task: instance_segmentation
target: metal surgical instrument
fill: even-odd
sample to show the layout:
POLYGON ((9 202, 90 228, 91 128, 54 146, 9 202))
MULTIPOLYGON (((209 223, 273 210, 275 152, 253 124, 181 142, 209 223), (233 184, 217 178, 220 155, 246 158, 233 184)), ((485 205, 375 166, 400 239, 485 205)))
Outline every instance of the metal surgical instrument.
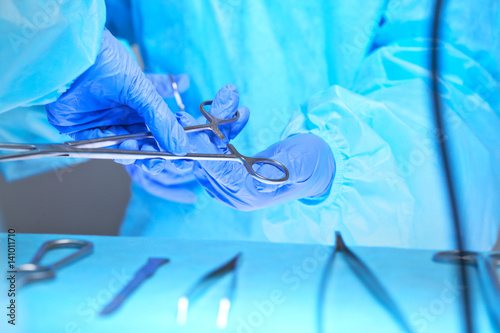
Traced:
MULTIPOLYGON (((243 156, 230 144, 226 144, 230 154, 217 154, 189 153, 183 156, 174 155, 166 152, 141 151, 106 148, 104 147, 114 146, 131 139, 136 140, 154 139, 153 135, 149 132, 131 134, 76 141, 71 141, 60 144, 22 144, 0 143, 0 150, 20 151, 23 153, 0 155, 0 162, 33 159, 45 157, 58 157, 104 159, 147 159, 156 158, 168 160, 226 161, 241 163, 253 178, 263 183, 270 184, 283 184, 289 179, 289 172, 283 164, 273 159, 243 156), (267 164, 275 167, 283 173, 283 178, 269 179, 257 173, 252 167, 263 164, 267 164)), ((185 127, 186 132, 209 130, 222 140, 224 136, 218 125, 231 123, 239 119, 239 112, 233 119, 220 119, 213 116, 204 110, 204 105, 211 105, 212 101, 206 101, 200 104, 200 110, 207 120, 208 124, 185 127)))
POLYGON ((171 261, 167 258, 149 258, 147 263, 143 266, 142 266, 140 270, 136 272, 134 277, 105 307, 101 310, 100 315, 107 315, 113 312, 119 308, 122 304, 143 282, 154 274, 159 267, 171 261))
POLYGON ((349 267, 355 274, 362 283, 371 293, 389 312, 402 328, 404 332, 413 332, 408 322, 396 303, 375 275, 363 261, 350 250, 344 242, 340 233, 335 233, 336 239, 335 246, 333 251, 324 270, 320 285, 318 301, 318 333, 324 332, 323 321, 323 311, 325 299, 325 294, 327 289, 327 285, 336 254, 339 253, 343 255, 349 267))
POLYGON ((232 274, 230 284, 226 291, 225 295, 220 299, 217 319, 216 323, 218 328, 222 329, 227 326, 228 317, 232 299, 236 288, 236 277, 237 263, 242 253, 239 253, 226 263, 205 275, 186 292, 178 301, 177 318, 177 322, 180 327, 186 324, 189 304, 191 302, 201 295, 220 279, 228 274, 232 274))
POLYGON ((185 106, 182 101, 181 97, 178 90, 178 86, 174 79, 173 73, 172 75, 170 72, 169 76, 171 83, 171 84, 173 91, 174 97, 178 106, 180 111, 185 111, 185 106))
POLYGON ((438 262, 471 265, 475 266, 485 302, 491 317, 498 332, 500 332, 500 286, 499 275, 496 267, 500 261, 500 252, 493 252, 481 253, 477 252, 452 250, 453 251, 445 251, 436 253, 432 259, 438 262))
POLYGON ((26 284, 46 279, 55 278, 56 270, 61 267, 76 261, 92 253, 93 249, 93 245, 91 242, 71 239, 60 239, 58 240, 48 241, 42 244, 30 263, 21 265, 17 267, 17 272, 20 276, 18 282, 20 286, 26 285, 26 284), (79 250, 53 263, 46 265, 41 265, 40 263, 43 257, 48 251, 63 248, 74 248, 79 250))

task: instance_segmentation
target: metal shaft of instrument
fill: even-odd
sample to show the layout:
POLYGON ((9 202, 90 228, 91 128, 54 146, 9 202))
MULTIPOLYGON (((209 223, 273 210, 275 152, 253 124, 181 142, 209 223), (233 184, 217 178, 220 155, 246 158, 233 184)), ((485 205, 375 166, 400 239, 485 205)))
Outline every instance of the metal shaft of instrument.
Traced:
POLYGON ((60 144, 38 144, 35 151, 17 154, 9 154, 0 156, 0 162, 21 160, 34 159, 42 157, 77 158, 100 159, 128 159, 132 160, 153 159, 178 160, 217 161, 222 161, 237 162, 243 165, 252 177, 261 182, 271 184, 280 184, 286 182, 289 177, 289 173, 285 166, 281 163, 272 159, 247 157, 241 155, 228 143, 229 154, 222 154, 190 153, 182 156, 176 155, 166 152, 145 151, 105 148, 80 148, 80 145, 60 144), (262 176, 255 172, 253 168, 254 164, 267 164, 272 165, 284 173, 284 177, 279 179, 269 179, 262 176))
POLYGON ((165 152, 134 151, 130 151, 130 153, 125 150, 118 152, 114 149, 98 148, 94 149, 78 148, 78 151, 59 151, 51 152, 51 156, 58 157, 89 158, 94 159, 153 159, 155 158, 169 160, 187 160, 210 161, 236 161, 240 163, 244 163, 238 156, 231 154, 213 154, 191 153, 181 156, 175 155, 165 152))
MULTIPOLYGON (((128 140, 136 140, 155 139, 151 132, 143 132, 141 133, 136 133, 130 134, 111 137, 106 137, 95 139, 72 141, 67 142, 68 145, 80 148, 103 148, 119 144, 124 142, 128 140)), ((189 133, 207 130, 210 130, 210 124, 204 124, 200 125, 196 125, 184 127, 185 132, 189 133)), ((2 146, 1 149, 4 149, 2 146)), ((14 150, 14 148, 11 149, 14 150)))
POLYGON ((31 151, 36 149, 35 145, 17 144, 5 143, 1 143, 0 146, 0 150, 11 151, 31 151))
POLYGON ((178 90, 178 86, 174 79, 173 75, 171 74, 169 75, 171 82, 171 83, 173 90, 174 97, 178 106, 180 111, 185 111, 185 106, 182 101, 182 99, 180 95, 178 90))
POLYGON ((181 156, 160 152, 134 151, 128 153, 124 151, 119 153, 115 151, 108 151, 104 148, 84 148, 82 149, 78 148, 78 151, 66 152, 68 151, 62 151, 41 152, 37 154, 30 153, 22 154, 0 156, 0 161, 4 160, 13 161, 32 159, 36 159, 43 155, 43 157, 54 157, 100 159, 108 160, 109 159, 130 159, 134 160, 141 159, 153 159, 155 158, 167 160, 186 160, 209 161, 229 161, 238 162, 242 164, 246 163, 242 159, 235 155, 231 154, 213 154, 191 153, 181 156))

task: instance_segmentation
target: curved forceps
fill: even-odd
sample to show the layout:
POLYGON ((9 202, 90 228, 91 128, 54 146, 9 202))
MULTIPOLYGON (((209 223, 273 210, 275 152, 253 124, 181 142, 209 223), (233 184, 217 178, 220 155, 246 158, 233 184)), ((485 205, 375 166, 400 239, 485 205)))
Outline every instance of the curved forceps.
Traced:
POLYGON ((339 231, 335 232, 336 239, 334 248, 323 271, 318 296, 317 328, 319 333, 325 332, 323 311, 326 297, 327 285, 330 278, 332 269, 337 253, 343 256, 349 267, 354 273, 360 281, 384 307, 398 323, 403 332, 411 333, 413 330, 399 306, 373 272, 345 243, 339 231))
POLYGON ((229 313, 233 299, 234 294, 236 289, 238 262, 241 256, 241 252, 240 252, 227 262, 206 274, 179 298, 177 312, 177 323, 180 327, 187 323, 188 308, 190 304, 202 295, 218 281, 225 276, 231 274, 231 281, 225 292, 224 296, 219 300, 219 307, 216 324, 219 329, 224 329, 227 325, 229 313))
POLYGON ((433 260, 439 262, 471 265, 476 267, 481 289, 486 302, 486 304, 492 320, 493 320, 500 333, 500 286, 499 275, 496 268, 497 265, 500 261, 500 252, 490 252, 482 253, 470 251, 466 251, 450 250, 436 253, 433 257, 433 260))
POLYGON ((36 253, 30 263, 24 264, 17 267, 17 272, 23 275, 19 281, 21 286, 32 282, 54 278, 57 269, 76 261, 92 253, 93 249, 93 245, 91 242, 71 239, 60 239, 58 240, 48 241, 42 244, 42 245, 36 253), (48 265, 40 265, 41 260, 48 251, 62 248, 74 248, 79 250, 55 262, 48 265))
MULTIPOLYGON (((281 162, 272 159, 256 157, 248 157, 240 154, 232 144, 226 144, 230 154, 217 154, 189 153, 183 156, 174 155, 166 152, 155 152, 105 148, 111 146, 117 145, 127 140, 136 140, 155 139, 150 132, 137 133, 86 140, 71 141, 60 144, 22 144, 0 143, 0 150, 22 151, 23 153, 0 155, 0 162, 50 157, 88 158, 93 159, 147 159, 156 158, 168 160, 226 161, 233 161, 241 163, 252 177, 260 182, 273 185, 285 183, 289 178, 289 171, 281 162), (267 164, 275 167, 284 174, 282 178, 274 179, 267 178, 257 173, 253 167, 260 164, 267 164)), ((210 123, 201 125, 189 126, 184 128, 186 132, 192 132, 210 130, 219 138, 224 139, 223 135, 218 126, 234 122, 240 117, 238 111, 234 118, 228 119, 220 119, 213 116, 204 110, 204 105, 211 105, 212 101, 206 101, 200 104, 200 111, 210 123)))

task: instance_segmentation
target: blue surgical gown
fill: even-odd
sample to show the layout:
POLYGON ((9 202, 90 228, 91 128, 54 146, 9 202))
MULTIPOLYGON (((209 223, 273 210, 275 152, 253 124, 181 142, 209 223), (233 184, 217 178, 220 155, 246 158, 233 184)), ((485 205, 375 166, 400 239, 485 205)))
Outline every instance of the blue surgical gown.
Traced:
MULTIPOLYGON (((191 76, 192 87, 185 96, 190 109, 195 111, 198 101, 210 99, 222 85, 231 82, 239 88, 241 104, 251 109, 250 122, 233 143, 244 153, 256 153, 280 139, 296 133, 313 133, 321 137, 332 147, 337 169, 330 196, 322 201, 302 200, 253 212, 239 212, 213 201, 201 188, 196 190, 198 201, 191 205, 167 201, 151 195, 135 185, 121 232, 127 235, 158 235, 175 238, 243 239, 307 243, 313 242, 330 243, 334 230, 340 230, 350 244, 423 248, 454 248, 453 233, 437 145, 430 99, 429 42, 433 1, 289 1, 285 2, 254 1, 243 4, 239 1, 217 1, 201 2, 192 0, 183 2, 129 1, 134 29, 132 38, 140 44, 147 69, 157 72, 184 72, 191 76)), ((500 129, 497 94, 499 43, 497 25, 500 13, 494 1, 481 1, 473 6, 464 0, 449 3, 442 19, 443 35, 440 50, 444 65, 440 83, 444 98, 446 121, 468 246, 475 249, 490 249, 497 238, 500 219, 500 178, 494 171, 500 166, 500 136, 494 134, 500 129)))
MULTIPOLYGON (((44 104, 55 100, 68 89, 73 80, 93 64, 98 54, 106 16, 105 5, 102 0, 82 1, 60 1, 6 0, 0 2, 0 31, 3 37, 0 43, 0 129, 0 142, 64 142, 70 138, 59 135, 57 131, 48 124, 44 104)), ((63 168, 82 160, 45 159, 39 160, 9 162, 0 165, 1 170, 7 181, 12 181, 45 171, 56 170, 58 176, 65 172, 63 168)))
MULTIPOLYGON (((337 170, 330 195, 324 200, 305 199, 253 212, 240 212, 214 201, 200 187, 194 188, 198 200, 193 204, 182 204, 152 196, 135 184, 121 234, 194 239, 235 239, 306 243, 332 243, 333 230, 340 230, 349 244, 441 249, 454 247, 450 217, 436 143, 440 138, 434 130, 430 103, 429 42, 432 1, 320 1, 312 3, 303 1, 273 2, 258 0, 246 3, 225 0, 168 2, 132 1, 108 2, 131 11, 127 17, 133 26, 115 24, 116 33, 140 44, 147 70, 160 73, 183 72, 190 75, 192 84, 185 96, 186 105, 193 111, 200 101, 212 98, 217 90, 226 83, 235 83, 239 89, 241 103, 251 109, 251 120, 234 143, 244 154, 256 153, 281 138, 298 133, 313 133, 323 138, 333 149, 337 170)), ((445 106, 445 115, 455 175, 468 246, 474 249, 490 249, 496 239, 500 220, 499 176, 494 172, 499 166, 498 68, 499 42, 495 29, 500 13, 494 1, 482 0, 472 8, 466 1, 450 2, 443 18, 444 33, 439 46, 443 62, 440 84, 445 106)), ((115 22, 112 11, 108 11, 108 23, 115 22)))
POLYGON ((0 4, 0 31, 3 37, 1 41, 0 54, 0 78, 0 113, 16 107, 50 103, 70 87, 71 82, 93 64, 99 50, 105 19, 105 8, 102 0, 80 1, 48 0, 43 1, 25 0, 3 0, 0 4))

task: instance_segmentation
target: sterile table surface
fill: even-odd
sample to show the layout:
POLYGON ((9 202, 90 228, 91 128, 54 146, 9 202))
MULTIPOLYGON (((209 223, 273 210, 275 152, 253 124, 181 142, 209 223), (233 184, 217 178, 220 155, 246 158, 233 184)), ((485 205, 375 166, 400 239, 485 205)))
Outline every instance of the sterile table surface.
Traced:
MULTIPOLYGON (((66 333, 159 332, 218 332, 216 320, 219 301, 230 279, 224 278, 194 303, 190 303, 186 327, 178 327, 176 323, 177 301, 201 276, 224 263, 241 251, 237 280, 237 288, 230 312, 227 332, 277 332, 296 333, 316 332, 318 287, 322 272, 332 248, 320 245, 277 244, 269 243, 201 241, 197 242, 160 239, 71 235, 16 234, 16 265, 28 263, 41 244, 48 240, 71 238, 92 241, 95 247, 93 254, 57 271, 55 279, 35 283, 22 287, 16 295, 16 327, 7 324, 6 310, 8 285, 4 278, 1 284, 3 318, 0 324, 0 332, 66 333), (115 313, 105 317, 99 316, 98 312, 132 277, 137 270, 144 265, 149 257, 168 257, 171 262, 159 268, 153 276, 139 287, 115 313)), ((432 262, 433 251, 359 247, 350 248, 369 266, 399 305, 415 332, 462 332, 460 285, 455 265, 432 262)), ((389 314, 372 296, 348 267, 342 256, 337 255, 328 287, 324 312, 326 332, 401 332, 400 328, 389 314)), ((487 315, 475 270, 470 267, 477 332, 493 332, 493 327, 487 315)), ((1 266, 6 272, 7 234, 0 234, 0 244, 5 251, 1 266)), ((54 250, 46 259, 55 258, 72 250, 54 250)))

